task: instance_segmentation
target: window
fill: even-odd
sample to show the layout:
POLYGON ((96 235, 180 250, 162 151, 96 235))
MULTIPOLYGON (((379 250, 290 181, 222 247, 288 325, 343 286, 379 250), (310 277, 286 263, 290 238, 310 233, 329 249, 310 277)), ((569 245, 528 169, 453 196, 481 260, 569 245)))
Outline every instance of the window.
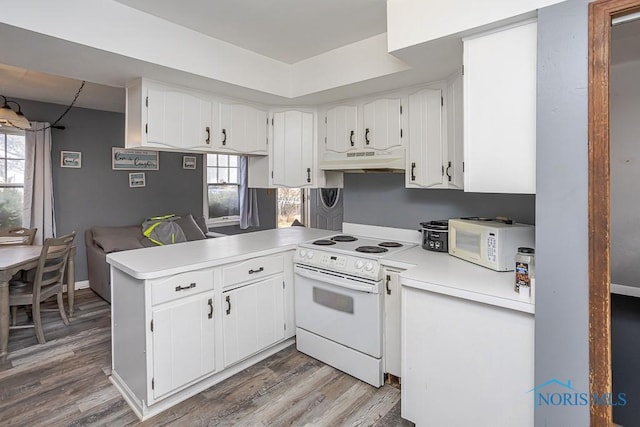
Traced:
POLYGON ((25 159, 25 139, 24 132, 11 129, 0 128, 0 228, 18 226, 22 226, 24 187, 25 159))
POLYGON ((207 154, 205 173, 207 197, 207 207, 205 213, 209 220, 209 223, 222 223, 226 224, 239 221, 239 156, 220 154, 207 154))
POLYGON ((306 190, 298 188, 277 188, 277 227, 282 228, 291 226, 295 219, 304 224, 305 224, 306 216, 305 210, 306 190))

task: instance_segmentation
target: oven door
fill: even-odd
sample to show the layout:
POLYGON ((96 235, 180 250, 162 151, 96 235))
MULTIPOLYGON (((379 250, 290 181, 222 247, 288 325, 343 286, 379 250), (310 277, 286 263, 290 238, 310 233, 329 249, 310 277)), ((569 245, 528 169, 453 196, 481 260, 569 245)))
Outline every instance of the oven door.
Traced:
POLYGON ((376 358, 382 358, 382 299, 379 292, 381 281, 360 280, 336 273, 304 266, 295 265, 295 307, 297 327, 376 358))

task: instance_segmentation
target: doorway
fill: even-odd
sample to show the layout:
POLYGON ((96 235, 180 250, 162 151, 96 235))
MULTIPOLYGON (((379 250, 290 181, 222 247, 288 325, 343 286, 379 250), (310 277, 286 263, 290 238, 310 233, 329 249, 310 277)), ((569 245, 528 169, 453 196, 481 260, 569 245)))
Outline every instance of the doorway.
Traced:
MULTIPOLYGON (((589 339, 590 393, 597 393, 603 390, 612 390, 611 356, 610 239, 610 114, 609 94, 610 90, 610 54, 612 19, 640 12, 640 0, 599 0, 589 5, 589 250, 589 339)), ((609 405, 597 405, 591 404, 591 426, 608 426, 612 424, 612 411, 609 405)))

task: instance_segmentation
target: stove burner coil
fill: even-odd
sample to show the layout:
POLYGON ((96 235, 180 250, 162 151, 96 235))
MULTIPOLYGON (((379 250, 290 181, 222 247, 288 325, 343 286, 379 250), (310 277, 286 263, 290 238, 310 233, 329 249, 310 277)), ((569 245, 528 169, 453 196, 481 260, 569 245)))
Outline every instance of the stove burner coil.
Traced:
POLYGON ((358 252, 365 253, 383 253, 389 251, 386 248, 377 246, 361 246, 354 249, 358 252))
POLYGON ((312 244, 314 245, 325 246, 335 245, 336 243, 335 241, 323 239, 322 240, 318 240, 313 242, 312 244))
POLYGON ((386 248, 396 248, 404 246, 402 244, 397 242, 388 241, 386 242, 382 242, 378 244, 378 246, 386 248))
POLYGON ((330 239, 336 242, 351 242, 359 240, 356 237, 348 235, 337 235, 333 237, 330 239))

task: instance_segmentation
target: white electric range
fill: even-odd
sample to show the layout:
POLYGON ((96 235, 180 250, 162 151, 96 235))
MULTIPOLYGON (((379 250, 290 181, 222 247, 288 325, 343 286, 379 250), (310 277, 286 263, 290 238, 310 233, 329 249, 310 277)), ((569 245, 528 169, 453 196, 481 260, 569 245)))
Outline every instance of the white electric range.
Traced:
POLYGON ((340 234, 323 239, 303 243, 299 245, 294 256, 295 288, 295 298, 297 345, 298 350, 377 387, 383 386, 382 341, 383 305, 382 294, 382 269, 379 262, 384 257, 415 246, 413 242, 402 242, 340 234))

